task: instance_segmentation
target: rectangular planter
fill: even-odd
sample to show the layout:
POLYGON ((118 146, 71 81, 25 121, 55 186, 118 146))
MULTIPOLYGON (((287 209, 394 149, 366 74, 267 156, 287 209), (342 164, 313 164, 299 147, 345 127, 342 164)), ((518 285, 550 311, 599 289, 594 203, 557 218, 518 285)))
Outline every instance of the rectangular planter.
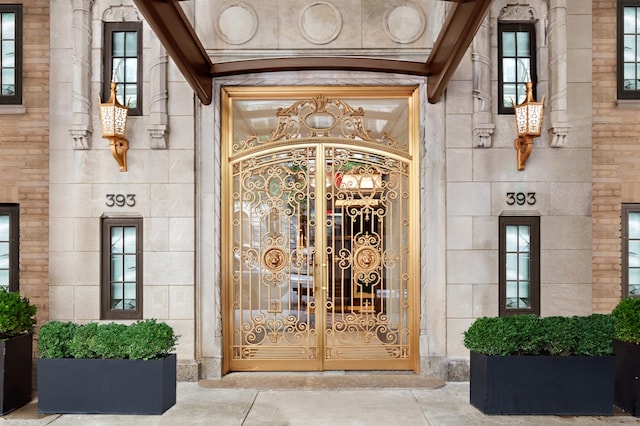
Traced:
POLYGON ((2 415, 21 407, 31 401, 32 397, 32 334, 24 334, 4 341, 0 341, 0 379, 2 382, 0 388, 0 412, 2 415))
POLYGON ((616 356, 615 369, 614 394, 614 405, 624 411, 636 417, 640 416, 640 346, 632 343, 622 342, 614 340, 613 344, 614 352, 616 356))
POLYGON ((176 401, 176 354, 171 354, 164 359, 152 360, 86 359, 38 359, 38 401, 40 413, 88 413, 111 414, 161 414, 174 405, 176 401))
POLYGON ((470 403, 485 414, 582 415, 613 415, 613 385, 615 356, 488 356, 471 351, 470 365, 470 403))

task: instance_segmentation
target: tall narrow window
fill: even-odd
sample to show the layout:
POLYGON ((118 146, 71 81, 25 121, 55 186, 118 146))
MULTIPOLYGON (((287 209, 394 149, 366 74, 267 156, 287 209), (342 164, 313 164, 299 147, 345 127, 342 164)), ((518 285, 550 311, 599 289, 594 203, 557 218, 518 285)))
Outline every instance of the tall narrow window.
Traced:
POLYGON ((525 83, 530 80, 533 84, 534 98, 536 97, 536 84, 537 80, 536 67, 536 56, 535 29, 533 23, 508 22, 499 22, 498 27, 498 74, 499 82, 498 87, 500 100, 498 106, 499 113, 504 114, 514 113, 513 105, 521 103, 526 97, 526 88, 525 83))
POLYGON ((13 291, 19 291, 19 206, 16 204, 0 204, 0 288, 4 288, 13 291))
POLYGON ((103 319, 142 319, 142 218, 102 217, 102 274, 101 315, 103 319))
POLYGON ((622 204, 622 287, 623 297, 640 297, 640 204, 622 204))
POLYGON ((142 24, 138 22, 107 22, 105 26, 105 31, 103 91, 103 100, 108 99, 112 79, 116 84, 118 102, 129 107, 129 115, 142 115, 142 24))
POLYGON ((499 253, 500 257, 499 274, 499 316, 518 314, 540 314, 540 285, 539 272, 540 266, 539 217, 511 216, 501 216, 499 220, 499 253))
POLYGON ((0 104, 22 104, 22 5, 14 4, 9 5, 0 5, 0 104))
POLYGON ((617 95, 619 99, 635 99, 640 98, 640 0, 618 0, 617 9, 617 95))

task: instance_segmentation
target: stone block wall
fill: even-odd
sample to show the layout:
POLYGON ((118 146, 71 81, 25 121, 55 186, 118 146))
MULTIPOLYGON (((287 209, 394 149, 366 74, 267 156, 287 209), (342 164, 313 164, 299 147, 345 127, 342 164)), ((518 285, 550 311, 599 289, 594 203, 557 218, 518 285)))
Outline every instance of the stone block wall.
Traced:
MULTIPOLYGON (((48 285, 48 255, 49 239, 48 212, 49 194, 48 190, 49 174, 49 0, 31 0, 23 3, 23 105, 0 105, 0 191, 0 203, 20 203, 20 292, 31 300, 38 308, 38 324, 46 322, 49 316, 48 285)), ((13 4, 17 2, 1 0, 0 4, 13 4)))

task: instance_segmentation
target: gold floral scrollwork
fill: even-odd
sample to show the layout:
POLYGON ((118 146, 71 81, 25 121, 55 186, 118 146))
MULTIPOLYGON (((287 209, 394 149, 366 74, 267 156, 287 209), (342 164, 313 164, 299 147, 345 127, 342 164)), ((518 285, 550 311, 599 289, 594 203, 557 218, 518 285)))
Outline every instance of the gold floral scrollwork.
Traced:
POLYGON ((271 272, 276 272, 282 270, 286 264, 286 260, 287 256, 283 249, 276 247, 271 247, 264 252, 263 257, 263 263, 266 269, 267 269, 271 272))

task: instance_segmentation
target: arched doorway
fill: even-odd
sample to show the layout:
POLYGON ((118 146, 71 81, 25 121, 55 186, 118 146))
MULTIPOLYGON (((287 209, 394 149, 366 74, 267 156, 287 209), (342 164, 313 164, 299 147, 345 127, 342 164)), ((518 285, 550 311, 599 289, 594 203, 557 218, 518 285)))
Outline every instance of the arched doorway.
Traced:
POLYGON ((224 88, 223 98, 222 269, 224 354, 225 371, 292 370, 417 370, 419 224, 416 140, 416 88, 282 88, 244 88, 224 88))

